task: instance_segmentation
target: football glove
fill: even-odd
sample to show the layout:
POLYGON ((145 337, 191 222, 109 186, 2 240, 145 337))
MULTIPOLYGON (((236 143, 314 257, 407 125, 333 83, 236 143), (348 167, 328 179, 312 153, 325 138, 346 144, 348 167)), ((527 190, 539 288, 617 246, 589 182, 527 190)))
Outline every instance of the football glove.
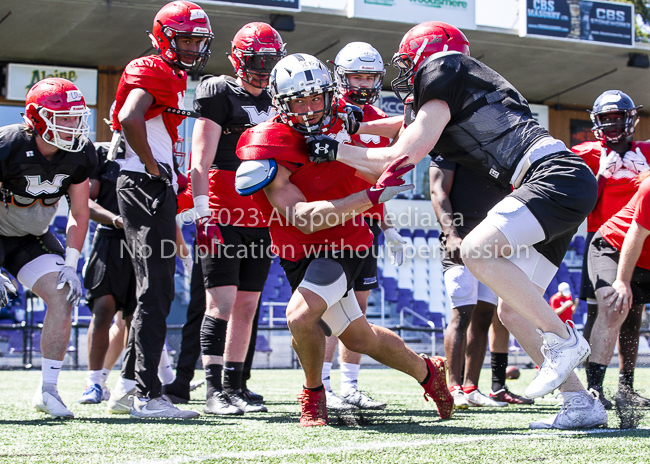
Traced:
POLYGON ((386 245, 388 246, 391 257, 391 263, 394 265, 399 266, 403 264, 404 260, 404 244, 407 243, 397 231, 395 228, 391 227, 383 231, 384 233, 386 245))
POLYGON ((156 162, 160 173, 156 176, 151 175, 147 171, 147 173, 152 180, 160 180, 166 184, 167 186, 171 186, 173 181, 173 176, 170 167, 166 163, 156 162))
POLYGON ((60 272, 58 278, 57 290, 60 290, 64 288, 66 284, 69 286, 69 291, 66 298, 68 303, 74 306, 78 305, 82 296, 82 285, 77 274, 75 269, 70 266, 64 266, 60 272))
POLYGON ((647 160, 639 148, 634 151, 628 151, 624 156, 622 161, 625 168, 633 172, 638 175, 647 171, 650 170, 647 160))
POLYGON ((393 198, 397 194, 414 188, 414 184, 405 184, 402 176, 414 169, 414 164, 409 164, 398 168, 409 156, 404 156, 391 163, 388 167, 377 181, 375 185, 366 190, 369 198, 373 205, 386 202, 393 198))
POLYGON ((317 163, 323 162, 336 161, 339 142, 325 135, 319 134, 311 136, 306 139, 308 147, 309 157, 310 161, 317 163))
POLYGON ((214 255, 219 245, 223 244, 223 238, 219 226, 213 220, 211 216, 204 216, 197 219, 195 223, 196 225, 196 240, 200 250, 209 250, 210 255, 214 255))
POLYGON ((363 110, 359 107, 355 105, 347 103, 344 103, 339 109, 338 113, 338 117, 342 120, 343 125, 348 134, 352 135, 357 133, 360 127, 360 124, 363 120, 363 110))
POLYGON ((17 290, 9 278, 4 275, 5 274, 0 273, 0 281, 3 285, 0 285, 0 307, 4 307, 8 304, 9 300, 8 293, 16 294, 17 290))
POLYGON ((607 153, 607 150, 604 146, 601 152, 600 164, 599 167, 598 175, 602 176, 608 179, 622 167, 623 165, 620 155, 614 151, 607 153))

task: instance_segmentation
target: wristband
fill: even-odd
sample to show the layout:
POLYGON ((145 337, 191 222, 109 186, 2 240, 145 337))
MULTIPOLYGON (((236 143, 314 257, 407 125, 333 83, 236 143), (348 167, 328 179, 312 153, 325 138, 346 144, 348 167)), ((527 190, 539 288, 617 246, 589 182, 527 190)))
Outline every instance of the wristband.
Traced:
POLYGON ((196 212, 199 217, 211 216, 211 211, 209 207, 209 197, 206 195, 199 195, 194 197, 194 208, 196 212))
POLYGON ((117 220, 121 218, 121 215, 119 215, 115 217, 112 221, 113 225, 115 228, 119 228, 116 223, 117 220))
POLYGON ((76 270, 78 262, 80 255, 80 251, 73 248, 67 247, 66 249, 64 266, 71 267, 76 270))

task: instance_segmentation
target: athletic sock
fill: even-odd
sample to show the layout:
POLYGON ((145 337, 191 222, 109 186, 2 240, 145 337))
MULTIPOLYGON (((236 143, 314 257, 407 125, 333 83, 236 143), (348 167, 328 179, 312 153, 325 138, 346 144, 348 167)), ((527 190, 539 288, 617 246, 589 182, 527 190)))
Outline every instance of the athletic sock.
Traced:
POLYGON ((114 391, 115 395, 119 398, 122 397, 136 387, 137 383, 135 380, 130 380, 120 376, 116 384, 114 391))
POLYGON ((473 386, 465 387, 463 386, 462 388, 464 393, 467 394, 469 394, 473 392, 474 391, 478 390, 477 386, 473 386))
POLYGON ((244 366, 244 362, 234 362, 226 361, 224 366, 223 375, 223 384, 224 390, 228 392, 228 393, 242 389, 242 377, 244 366))
POLYGON ((223 356, 225 349, 226 336, 228 321, 205 315, 201 327, 200 338, 202 357, 206 378, 206 398, 211 398, 216 391, 223 391, 222 379, 221 378, 223 366, 223 356))
POLYGON ((101 381, 100 385, 103 387, 105 386, 109 376, 111 372, 111 369, 103 368, 102 370, 102 374, 101 381))
POLYGON ((506 372, 508 364, 508 353, 499 353, 491 352, 491 359, 492 381, 492 391, 497 392, 505 387, 506 379, 506 372))
POLYGON ((622 388, 626 389, 633 390, 634 376, 634 370, 630 371, 620 371, 619 375, 618 388, 620 391, 622 388))
POLYGON ((342 363, 341 368, 341 396, 347 396, 354 393, 357 389, 358 377, 360 369, 360 365, 351 363, 342 363))
POLYGON ((58 381, 58 377, 63 364, 63 361, 49 359, 42 357, 42 380, 43 384, 50 384, 56 386, 58 381))
POLYGON ((427 374, 423 381, 419 383, 421 384, 420 385, 424 386, 430 381, 432 373, 431 372, 427 363, 427 374))
POLYGON ((597 390, 602 389, 607 366, 597 363, 589 362, 587 370, 587 377, 588 389, 592 388, 597 390))
POLYGON ((322 374, 322 381, 325 389, 329 391, 332 391, 330 380, 331 371, 333 363, 331 362, 325 362, 323 363, 322 374))
POLYGON ((166 385, 172 383, 175 379, 175 375, 171 365, 171 361, 166 345, 164 345, 161 354, 161 356, 158 368, 158 376, 160 380, 162 385, 166 385))
POLYGON ((303 389, 308 390, 314 392, 324 391, 325 389, 323 385, 320 386, 315 388, 308 388, 304 386, 303 385, 303 389))
POLYGON ((102 380, 102 374, 103 374, 102 370, 96 370, 92 371, 88 371, 87 380, 88 386, 94 385, 98 385, 102 386, 103 385, 102 380))

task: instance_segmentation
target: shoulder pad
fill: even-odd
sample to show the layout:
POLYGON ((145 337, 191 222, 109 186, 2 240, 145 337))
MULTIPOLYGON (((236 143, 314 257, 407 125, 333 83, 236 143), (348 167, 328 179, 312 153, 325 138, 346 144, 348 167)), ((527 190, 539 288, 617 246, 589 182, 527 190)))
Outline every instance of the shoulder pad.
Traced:
POLYGON ((275 160, 271 159, 264 159, 262 160, 249 160, 242 162, 236 172, 235 185, 236 191, 242 196, 248 196, 254 194, 268 185, 274 180, 277 174, 277 164, 275 160))
POLYGON ((244 161, 249 160, 272 159, 303 164, 307 164, 309 160, 307 146, 305 141, 305 137, 287 125, 282 123, 274 122, 276 119, 259 124, 246 130, 241 136, 238 142, 236 152, 237 156, 244 161))

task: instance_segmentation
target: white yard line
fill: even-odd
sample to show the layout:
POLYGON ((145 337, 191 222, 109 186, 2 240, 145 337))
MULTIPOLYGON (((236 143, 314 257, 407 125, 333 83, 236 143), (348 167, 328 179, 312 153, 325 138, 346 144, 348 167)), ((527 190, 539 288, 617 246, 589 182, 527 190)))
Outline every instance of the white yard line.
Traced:
MULTIPOLYGON (((355 445, 349 445, 337 447, 305 448, 242 452, 218 453, 200 456, 179 456, 166 459, 159 459, 127 461, 123 464, 177 464, 197 462, 219 459, 246 459, 267 458, 321 454, 333 454, 345 452, 374 451, 398 448, 408 448, 438 445, 460 444, 484 441, 518 440, 535 439, 548 439, 566 436, 618 433, 626 431, 619 429, 593 429, 581 431, 561 431, 553 433, 537 433, 510 435, 486 436, 476 436, 460 438, 390 442, 373 442, 355 445)), ((649 430, 650 427, 640 427, 635 430, 649 430)))

